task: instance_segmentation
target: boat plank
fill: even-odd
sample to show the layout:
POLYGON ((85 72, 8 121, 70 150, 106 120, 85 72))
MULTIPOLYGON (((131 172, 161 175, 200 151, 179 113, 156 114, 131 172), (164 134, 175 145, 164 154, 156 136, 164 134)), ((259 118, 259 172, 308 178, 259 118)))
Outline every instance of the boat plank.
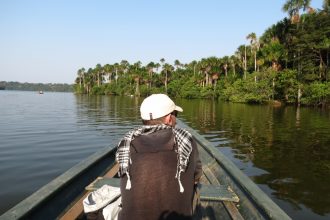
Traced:
MULTIPOLYGON (((212 168, 216 166, 217 164, 215 159, 213 159, 213 160, 205 162, 203 161, 202 160, 203 164, 208 164, 203 166, 203 173, 205 177, 209 183, 218 186, 220 185, 220 181, 219 180, 214 173, 215 172, 212 168)), ((223 201, 223 205, 229 214, 231 219, 238 219, 236 220, 244 219, 242 216, 234 203, 229 201, 223 201)), ((201 147, 199 148, 201 155, 206 154, 205 150, 201 147)), ((235 194, 237 198, 236 202, 240 201, 239 200, 239 199, 236 194, 235 194)))
POLYGON ((202 185, 198 185, 201 187, 200 192, 200 200, 205 201, 203 200, 212 201, 224 201, 239 202, 239 198, 238 197, 229 187, 222 185, 208 185, 204 184, 202 185))
MULTIPOLYGON (((283 220, 286 219, 292 219, 275 203, 247 176, 229 159, 218 149, 215 147, 207 140, 199 134, 194 130, 182 122, 183 121, 178 120, 177 122, 179 126, 189 131, 194 137, 197 143, 200 154, 208 155, 208 157, 216 160, 216 164, 214 166, 210 167, 211 171, 216 177, 219 181, 228 183, 240 198, 240 210, 241 216, 243 216, 247 219, 264 219, 262 218, 279 219, 283 220)), ((203 161, 202 156, 201 158, 203 164, 208 163, 208 161, 203 161)))
POLYGON ((222 202, 208 201, 202 201, 200 205, 196 208, 196 214, 194 217, 194 219, 203 220, 208 220, 212 219, 213 220, 217 220, 232 219, 232 217, 230 215, 226 210, 223 203, 222 202))
POLYGON ((223 202, 226 209, 228 213, 230 213, 231 218, 234 220, 242 220, 244 219, 240 213, 239 213, 237 208, 233 202, 225 201, 223 202))
POLYGON ((83 214, 83 200, 88 196, 89 192, 87 192, 76 202, 75 203, 64 215, 59 218, 59 220, 71 220, 76 219, 83 214))
MULTIPOLYGON (((238 196, 228 187, 230 186, 218 185, 202 184, 198 184, 198 189, 200 193, 200 200, 203 201, 227 201, 238 202, 239 200, 238 196)), ((89 191, 93 191, 98 189, 102 187, 104 185, 109 185, 115 187, 120 187, 120 179, 118 178, 104 177, 98 177, 98 178, 86 187, 85 189, 89 191)))

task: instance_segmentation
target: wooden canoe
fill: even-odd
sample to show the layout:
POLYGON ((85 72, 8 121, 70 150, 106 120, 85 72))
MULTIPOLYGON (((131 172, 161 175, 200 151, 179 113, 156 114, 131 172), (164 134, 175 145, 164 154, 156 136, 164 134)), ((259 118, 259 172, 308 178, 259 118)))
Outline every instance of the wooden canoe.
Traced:
MULTIPOLYGON (((195 219, 276 219, 283 220, 291 218, 277 205, 255 184, 244 174, 227 158, 209 142, 207 140, 185 124, 178 120, 178 126, 185 128, 192 133, 196 140, 199 148, 200 155, 203 165, 203 174, 201 182, 205 186, 210 186, 211 188, 205 187, 203 198, 196 210, 195 219), (214 199, 214 193, 219 195, 218 191, 225 188, 233 192, 239 198, 234 200, 226 199, 214 199)), ((118 169, 115 158, 116 147, 110 147, 102 150, 89 157, 43 187, 2 215, 0 219, 82 219, 86 219, 83 211, 82 200, 89 194, 88 187, 96 180, 107 178, 115 177, 118 169)))

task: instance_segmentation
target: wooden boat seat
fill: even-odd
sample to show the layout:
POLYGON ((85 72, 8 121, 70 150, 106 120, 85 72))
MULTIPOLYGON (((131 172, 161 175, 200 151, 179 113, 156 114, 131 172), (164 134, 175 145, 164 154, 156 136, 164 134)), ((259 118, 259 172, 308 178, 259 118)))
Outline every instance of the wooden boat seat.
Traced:
MULTIPOLYGON (((198 188, 200 195, 200 200, 203 201, 224 201, 235 202, 239 202, 239 198, 238 197, 229 186, 221 185, 216 185, 198 184, 198 188)), ((111 186, 119 187, 120 185, 120 180, 119 178, 99 177, 84 189, 91 191, 95 190, 101 187, 106 184, 110 185, 111 186)))

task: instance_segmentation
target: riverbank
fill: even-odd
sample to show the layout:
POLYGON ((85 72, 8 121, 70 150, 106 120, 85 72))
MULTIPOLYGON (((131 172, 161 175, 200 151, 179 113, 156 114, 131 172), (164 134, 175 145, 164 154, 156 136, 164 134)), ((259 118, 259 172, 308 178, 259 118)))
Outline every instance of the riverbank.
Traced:
POLYGON ((125 76, 120 77, 115 81, 104 82, 97 84, 87 84, 83 82, 74 85, 75 92, 80 94, 99 95, 140 96, 145 97, 153 93, 165 93, 174 98, 199 99, 216 99, 238 103, 262 104, 271 102, 275 100, 287 105, 299 105, 325 107, 330 105, 330 81, 299 82, 296 77, 297 72, 292 70, 275 71, 268 69, 265 71, 255 72, 244 77, 238 76, 220 76, 212 81, 210 85, 205 84, 200 80, 201 76, 193 76, 189 69, 172 72, 171 76, 173 80, 169 81, 165 86, 161 83, 162 75, 154 75, 154 82, 140 84, 141 79, 139 78, 133 84, 132 78, 125 76))

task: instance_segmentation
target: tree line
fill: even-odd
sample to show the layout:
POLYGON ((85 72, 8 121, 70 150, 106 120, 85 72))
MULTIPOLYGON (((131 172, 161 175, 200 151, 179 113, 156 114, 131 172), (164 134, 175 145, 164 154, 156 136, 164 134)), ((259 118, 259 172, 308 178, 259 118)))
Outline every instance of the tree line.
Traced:
POLYGON ((166 93, 173 97, 192 98, 208 98, 228 100, 233 102, 260 103, 272 101, 278 101, 291 104, 320 105, 324 106, 330 103, 330 83, 329 79, 330 51, 330 0, 324 0, 322 9, 315 9, 310 7, 310 0, 287 0, 282 8, 289 16, 271 26, 259 37, 253 32, 246 36, 247 44, 240 45, 234 54, 230 56, 205 58, 187 63, 182 63, 176 59, 172 65, 163 58, 156 62, 150 62, 144 66, 140 61, 131 64, 126 60, 116 63, 103 65, 98 64, 93 68, 86 69, 82 68, 77 71, 77 76, 74 87, 75 93, 88 94, 123 95, 146 96, 153 93, 166 93))
POLYGON ((52 83, 42 84, 44 83, 27 83, 13 82, 9 82, 1 81, 0 84, 0 89, 1 87, 4 89, 9 90, 13 90, 32 91, 42 91, 61 92, 73 92, 73 85, 68 84, 52 83))

